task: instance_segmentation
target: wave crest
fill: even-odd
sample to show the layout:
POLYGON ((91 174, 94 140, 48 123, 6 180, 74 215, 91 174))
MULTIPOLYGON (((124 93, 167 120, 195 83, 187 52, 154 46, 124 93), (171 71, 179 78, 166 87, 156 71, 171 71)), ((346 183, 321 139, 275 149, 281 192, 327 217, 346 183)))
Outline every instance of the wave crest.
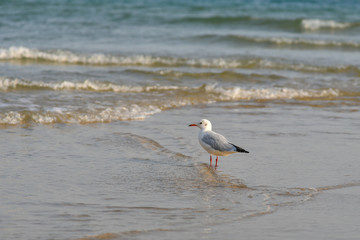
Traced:
POLYGON ((0 113, 0 125, 18 125, 41 124, 70 123, 86 124, 93 123, 103 123, 117 121, 142 120, 151 115, 161 112, 161 109, 155 106, 141 106, 134 104, 130 106, 114 107, 110 107, 103 109, 83 111, 67 111, 56 108, 52 111, 23 111, 17 112, 13 111, 2 113, 0 113))
MULTIPOLYGON (((122 56, 98 54, 83 55, 61 50, 51 51, 44 51, 35 49, 31 49, 23 47, 11 47, 7 49, 0 48, 0 60, 5 61, 23 61, 44 62, 68 64, 89 65, 96 65, 105 66, 109 65, 126 66, 164 67, 192 67, 197 68, 240 69, 255 69, 259 68, 281 70, 290 70, 308 72, 356 72, 360 72, 360 68, 354 65, 326 66, 307 65, 300 63, 290 63, 284 60, 278 59, 263 59, 258 57, 246 58, 185 58, 167 57, 140 55, 128 56, 122 56)), ((268 42, 280 44, 287 44, 320 45, 354 47, 360 47, 360 43, 352 42, 327 42, 297 39, 277 38, 271 39, 255 38, 250 41, 268 42)), ((229 37, 234 38, 234 36, 229 37)))
POLYGON ((39 81, 29 81, 20 79, 6 78, 0 78, 0 90, 6 91, 19 89, 38 90, 44 89, 45 90, 51 90, 60 91, 64 90, 91 91, 102 92, 106 91, 115 92, 140 92, 161 91, 182 89, 186 89, 188 87, 168 86, 162 86, 158 85, 150 86, 139 86, 119 85, 111 83, 101 82, 86 80, 83 82, 76 82, 66 81, 51 83, 39 81))
POLYGON ((342 29, 350 27, 352 25, 349 23, 344 23, 338 22, 331 20, 310 19, 303 19, 301 22, 301 27, 306 30, 310 30, 329 29, 342 29))
POLYGON ((317 98, 332 97, 336 97, 340 95, 340 91, 336 89, 332 89, 316 90, 312 89, 306 90, 301 89, 283 88, 273 88, 251 89, 246 89, 238 87, 230 88, 217 87, 213 85, 209 85, 205 87, 207 92, 219 94, 219 99, 224 101, 235 100, 268 100, 285 99, 308 98, 317 98))
MULTIPOLYGON (((250 89, 239 87, 226 87, 215 84, 206 84, 204 85, 191 87, 167 86, 120 86, 114 85, 113 89, 121 88, 124 92, 136 90, 138 95, 136 102, 132 102, 125 97, 120 101, 114 99, 122 98, 116 94, 113 96, 114 101, 110 100, 103 104, 100 102, 93 104, 92 100, 87 98, 87 94, 83 96, 85 101, 74 103, 71 97, 60 105, 46 104, 41 107, 32 107, 32 98, 24 104, 18 106, 18 110, 15 108, 4 107, 0 113, 0 125, 17 125, 40 124, 69 123, 74 123, 83 124, 122 121, 141 120, 165 110, 177 108, 191 105, 206 104, 217 102, 246 101, 265 101, 298 99, 304 101, 309 101, 322 99, 325 100, 332 99, 347 94, 336 89, 313 89, 271 88, 250 89), (150 89, 156 89, 153 91, 163 91, 160 97, 149 97, 149 94, 141 94, 142 91, 146 93, 150 89)), ((86 81, 83 83, 77 83, 81 86, 94 85, 92 91, 98 88, 95 82, 86 81)), ((64 89, 53 87, 53 90, 60 91, 64 89)), ((33 82, 27 82, 28 84, 33 85, 33 82)), ((62 83, 56 84, 55 85, 62 86, 62 83)), ((40 85, 46 84, 40 81, 40 85)))
POLYGON ((157 62, 162 62, 166 63, 168 60, 156 57, 142 55, 130 56, 116 56, 101 54, 94 54, 90 55, 80 54, 76 54, 72 52, 63 50, 52 50, 46 51, 35 49, 31 49, 24 47, 14 47, 14 46, 7 49, 3 48, 0 49, 0 60, 23 60, 44 61, 48 61, 57 63, 72 64, 97 65, 151 65, 157 62))
POLYGON ((186 86, 181 86, 153 85, 143 86, 137 85, 133 86, 127 85, 119 85, 112 83, 108 83, 86 80, 83 82, 74 82, 66 81, 50 83, 39 81, 28 81, 19 79, 3 78, 0 77, 0 90, 6 91, 10 90, 23 89, 47 90, 62 91, 67 90, 94 91, 99 92, 106 91, 124 93, 136 93, 156 91, 171 92, 178 92, 183 97, 185 97, 196 94, 200 94, 204 92, 218 95, 214 100, 230 100, 243 99, 247 100, 256 99, 288 99, 306 97, 320 97, 339 96, 340 92, 336 89, 318 90, 311 89, 307 90, 302 89, 282 88, 273 88, 247 89, 239 87, 230 87, 230 88, 219 86, 216 84, 206 84, 199 86, 190 87, 186 86))

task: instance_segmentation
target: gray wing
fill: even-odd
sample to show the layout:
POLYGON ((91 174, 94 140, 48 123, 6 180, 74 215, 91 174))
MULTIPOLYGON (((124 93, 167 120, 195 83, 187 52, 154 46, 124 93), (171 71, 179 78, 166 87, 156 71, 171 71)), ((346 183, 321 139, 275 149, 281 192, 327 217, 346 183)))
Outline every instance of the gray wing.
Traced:
POLYGON ((214 149, 222 152, 225 151, 237 151, 233 148, 235 147, 223 136, 217 133, 213 132, 206 132, 202 138, 202 141, 207 144, 211 146, 214 149))

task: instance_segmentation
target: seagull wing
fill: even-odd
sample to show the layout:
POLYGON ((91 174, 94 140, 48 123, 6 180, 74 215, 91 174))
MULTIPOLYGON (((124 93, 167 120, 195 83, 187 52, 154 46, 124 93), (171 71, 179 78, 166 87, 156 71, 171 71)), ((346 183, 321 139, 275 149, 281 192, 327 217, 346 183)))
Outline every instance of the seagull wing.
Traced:
POLYGON ((207 131, 202 137, 201 140, 212 148, 218 151, 223 152, 236 152, 236 149, 233 144, 232 144, 223 136, 215 132, 211 131, 207 131))

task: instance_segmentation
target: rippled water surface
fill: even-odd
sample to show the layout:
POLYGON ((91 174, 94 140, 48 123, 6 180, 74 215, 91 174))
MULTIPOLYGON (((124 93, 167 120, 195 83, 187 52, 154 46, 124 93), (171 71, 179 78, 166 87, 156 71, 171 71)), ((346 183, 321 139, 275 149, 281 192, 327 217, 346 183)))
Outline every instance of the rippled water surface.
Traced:
POLYGON ((122 1, 61 3, 57 1, 26 1, 0 2, 0 239, 236 239, 240 236, 246 239, 358 239, 360 215, 358 208, 360 193, 359 163, 360 117, 360 4, 356 1, 333 1, 325 7, 323 1, 257 1, 253 3, 234 1, 175 2, 169 1, 122 1), (187 127, 203 118, 210 119, 214 129, 251 153, 220 157, 218 168, 209 165, 209 157, 197 141, 198 129, 187 127))

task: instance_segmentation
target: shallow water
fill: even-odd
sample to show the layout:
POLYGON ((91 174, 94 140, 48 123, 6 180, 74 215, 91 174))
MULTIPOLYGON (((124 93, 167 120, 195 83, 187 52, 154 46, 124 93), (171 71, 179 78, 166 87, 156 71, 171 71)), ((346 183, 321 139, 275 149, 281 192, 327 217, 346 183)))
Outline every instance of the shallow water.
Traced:
POLYGON ((145 239, 152 238, 169 239, 198 238, 217 239, 222 236, 232 238, 241 235, 248 238, 263 239, 297 237, 301 239, 311 235, 320 239, 330 235, 335 238, 355 239, 358 227, 358 215, 355 207, 358 202, 359 187, 358 174, 359 164, 357 160, 359 133, 353 131, 358 125, 357 119, 346 118, 346 126, 340 124, 345 116, 354 113, 336 113, 321 109, 316 115, 300 119, 313 108, 301 107, 285 111, 283 106, 239 112, 237 108, 231 111, 211 105, 193 109, 181 108, 156 115, 144 121, 87 125, 43 125, 26 128, 13 128, 2 130, 2 184, 2 236, 7 239, 72 239, 109 234, 109 238, 126 238, 145 239), (204 115, 213 120, 214 127, 248 150, 251 154, 239 154, 221 158, 217 169, 208 166, 208 154, 202 151, 197 141, 197 130, 186 127, 189 120, 198 119, 197 115, 204 115), (284 112, 291 121, 283 121, 284 112), (310 220, 315 221, 317 225, 308 225, 310 220), (318 121, 322 124, 313 124, 318 121))
POLYGON ((0 2, 0 192, 0 239, 235 239, 241 237, 250 239, 357 239, 359 234, 359 205, 360 71, 359 4, 355 1, 335 1, 325 9, 320 0, 309 3, 261 1, 247 4, 234 1, 207 1, 202 4, 186 1, 181 4, 168 1, 96 2, 80 1, 76 3, 61 4, 56 1, 18 1, 19 4, 0 2), (209 156, 198 143, 198 129, 187 127, 203 118, 211 120, 214 129, 251 153, 220 157, 218 168, 209 165, 209 156))

